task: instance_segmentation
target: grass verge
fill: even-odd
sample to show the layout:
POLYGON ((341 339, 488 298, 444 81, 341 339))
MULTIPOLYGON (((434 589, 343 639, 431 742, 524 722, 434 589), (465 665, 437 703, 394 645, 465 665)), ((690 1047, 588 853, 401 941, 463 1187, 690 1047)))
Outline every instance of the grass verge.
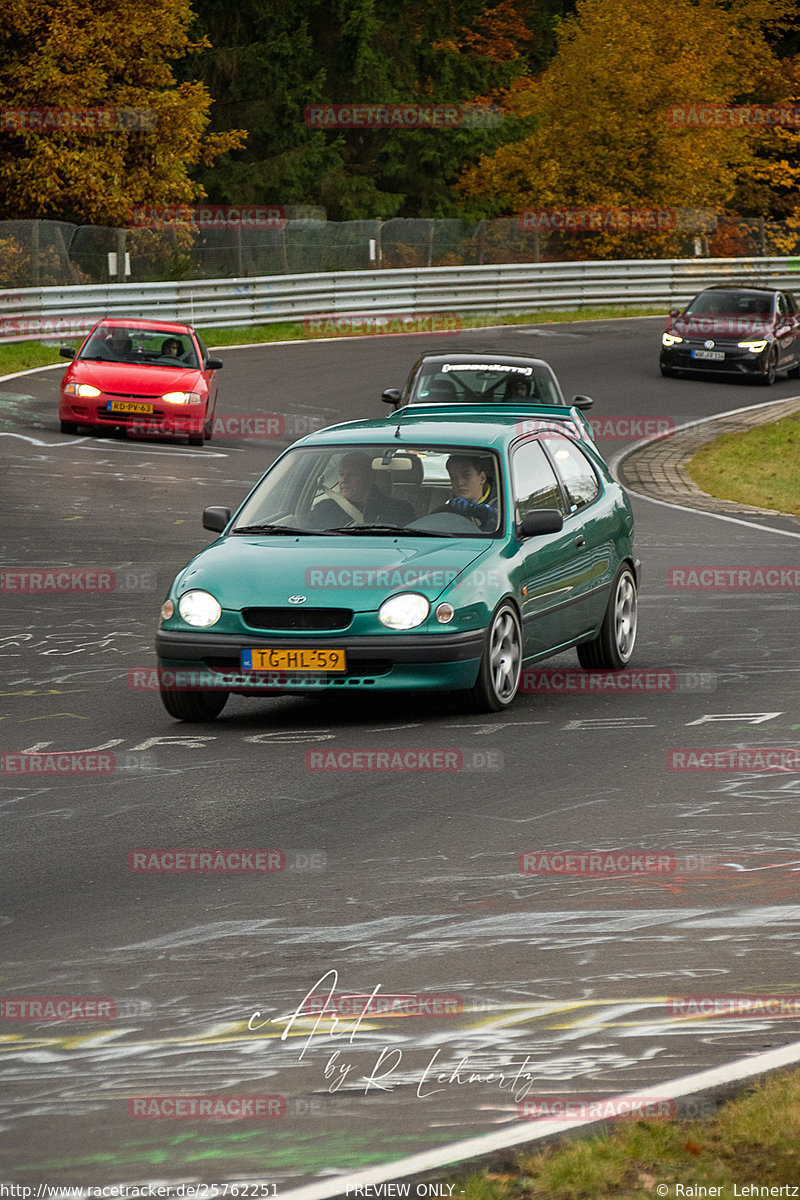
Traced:
MULTIPOLYGON (((542 312, 523 314, 465 314, 462 319, 462 329, 466 330, 500 325, 539 324, 656 315, 661 310, 650 307, 630 307, 607 305, 577 310, 542 312)), ((265 325, 229 328, 203 328, 201 332, 204 340, 209 347, 218 348, 229 346, 292 340, 302 341, 310 340, 302 322, 278 322, 265 325)), ((59 361, 58 345, 30 342, 0 344, 0 375, 53 364, 59 361)), ((60 344, 78 346, 83 339, 66 338, 60 344)), ((337 336, 346 337, 351 335, 344 331, 337 336)))
POLYGON ((756 427, 746 432, 726 434, 699 449, 685 466, 689 476, 706 493, 719 497, 800 516, 800 412, 775 422, 756 427))
POLYGON ((800 1185, 800 1072, 772 1076, 721 1107, 713 1118, 703 1121, 642 1121, 620 1123, 610 1132, 568 1140, 535 1153, 518 1152, 513 1170, 476 1173, 454 1177, 453 1198, 463 1194, 467 1200, 529 1200, 533 1197, 546 1197, 550 1200, 640 1200, 653 1197, 720 1197, 725 1200, 754 1195, 791 1196, 791 1185, 800 1185), (746 1190, 753 1185, 780 1190, 746 1190))

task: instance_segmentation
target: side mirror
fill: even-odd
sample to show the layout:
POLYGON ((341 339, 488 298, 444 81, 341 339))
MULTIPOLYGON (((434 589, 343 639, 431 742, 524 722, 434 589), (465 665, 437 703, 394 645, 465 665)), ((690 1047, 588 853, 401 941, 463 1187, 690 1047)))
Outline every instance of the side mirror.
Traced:
POLYGON ((519 529, 521 536, 528 537, 559 532, 563 527, 563 515, 558 509, 533 509, 526 513, 522 519, 519 529))
POLYGON ((678 308, 673 308, 669 310, 669 316, 673 318, 677 317, 682 315, 682 310, 678 308))
POLYGON ((223 362, 219 359, 210 357, 206 359, 206 369, 211 370, 218 370, 223 368, 223 362))
POLYGON ((229 508, 220 506, 212 506, 204 509, 202 516, 202 523, 204 529, 214 532, 222 532, 230 521, 231 516, 231 512, 229 508))
POLYGON ((386 403, 391 404, 396 408, 399 406, 401 399, 401 393, 399 389, 395 388, 384 389, 381 395, 382 401, 386 403))
POLYGON ((577 395, 572 398, 571 403, 572 406, 584 411, 593 407, 594 402, 591 397, 581 395, 577 395))
POLYGON ((76 354, 76 350, 71 347, 63 346, 59 350, 60 356, 69 359, 74 359, 76 354))

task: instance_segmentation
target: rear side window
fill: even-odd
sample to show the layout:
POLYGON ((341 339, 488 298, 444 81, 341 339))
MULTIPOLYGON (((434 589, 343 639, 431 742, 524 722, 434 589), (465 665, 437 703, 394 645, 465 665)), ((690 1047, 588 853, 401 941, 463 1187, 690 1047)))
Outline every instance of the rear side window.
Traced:
POLYGON ((557 434, 549 434, 543 439, 552 458, 566 490, 572 512, 591 504, 600 494, 600 485, 596 474, 591 464, 583 452, 576 444, 557 434))

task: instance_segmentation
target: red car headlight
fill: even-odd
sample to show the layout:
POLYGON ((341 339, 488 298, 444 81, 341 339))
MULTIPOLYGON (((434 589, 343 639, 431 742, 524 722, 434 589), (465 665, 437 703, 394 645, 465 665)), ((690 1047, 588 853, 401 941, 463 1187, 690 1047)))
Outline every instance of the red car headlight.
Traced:
POLYGON ((202 398, 200 394, 196 392, 173 391, 162 395, 162 400, 168 403, 181 404, 198 404, 202 402, 202 398))
POLYGON ((83 397, 95 397, 101 395, 101 390, 91 384, 70 382, 65 386, 64 391, 66 394, 83 397))

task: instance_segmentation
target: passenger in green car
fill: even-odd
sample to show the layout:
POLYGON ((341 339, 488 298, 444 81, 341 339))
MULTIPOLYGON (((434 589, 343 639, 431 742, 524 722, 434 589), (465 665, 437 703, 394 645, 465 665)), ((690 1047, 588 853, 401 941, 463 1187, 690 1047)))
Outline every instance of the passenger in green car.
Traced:
MULTIPOLYGON (((344 455, 339 465, 339 492, 344 500, 359 512, 364 524, 405 525, 415 518, 414 508, 406 501, 388 496, 378 487, 370 456, 360 450, 344 455)), ((356 519, 350 510, 333 499, 326 499, 315 508, 312 515, 315 526, 321 529, 340 526, 356 519)))

